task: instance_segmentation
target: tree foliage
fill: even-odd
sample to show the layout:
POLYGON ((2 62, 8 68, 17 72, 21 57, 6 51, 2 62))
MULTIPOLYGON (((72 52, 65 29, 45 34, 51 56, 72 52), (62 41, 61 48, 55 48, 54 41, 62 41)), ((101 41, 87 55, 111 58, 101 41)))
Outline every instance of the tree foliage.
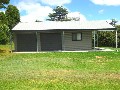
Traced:
POLYGON ((8 5, 7 10, 5 12, 8 22, 8 25, 11 30, 19 21, 20 23, 20 15, 19 11, 16 6, 10 5, 8 5))
POLYGON ((115 27, 117 22, 119 22, 114 19, 112 19, 112 22, 111 20, 110 24, 115 27))
MULTIPOLYGON (((104 47, 102 46, 111 47, 115 47, 116 42, 115 38, 116 40, 116 36, 115 31, 108 31, 104 32, 98 32, 98 44, 101 48, 101 46, 104 47)), ((118 47, 120 47, 120 25, 116 25, 116 24, 118 21, 114 19, 112 19, 110 23, 108 24, 110 24, 116 28, 118 32, 118 47)))
POLYGON ((10 35, 9 28, 6 24, 0 24, 0 44, 6 44, 10 41, 9 40, 10 35))
POLYGON ((10 0, 0 0, 0 10, 2 8, 6 8, 5 4, 6 5, 9 4, 10 0))
POLYGON ((49 13, 49 15, 48 15, 50 19, 48 19, 46 20, 53 21, 68 21, 69 19, 67 17, 68 12, 66 8, 64 8, 61 6, 57 6, 57 7, 53 9, 53 13, 49 13))
POLYGON ((120 25, 116 25, 116 26, 118 33, 118 47, 120 47, 120 25))
POLYGON ((7 44, 9 41, 10 35, 10 31, 19 21, 20 23, 20 17, 19 10, 15 7, 17 6, 9 5, 8 5, 10 1, 11 0, 0 0, 0 9, 3 9, 4 7, 5 13, 4 12, 0 12, 0 44, 7 44))
POLYGON ((80 21, 80 17, 71 17, 70 20, 73 21, 80 21))
POLYGON ((101 47, 105 46, 106 47, 114 47, 115 45, 115 32, 113 31, 105 31, 107 32, 103 31, 104 32, 101 31, 99 32, 98 33, 98 45, 101 47))
POLYGON ((5 14, 2 12, 0 12, 0 24, 4 24, 8 25, 8 21, 5 14))
MULTIPOLYGON (((112 47, 115 47, 116 42, 115 38, 116 40, 116 38, 115 34, 116 36, 115 31, 107 31, 105 32, 98 32, 98 43, 101 48, 101 46, 104 47, 102 46, 110 47, 108 46, 112 47)), ((117 27, 118 35, 118 47, 120 47, 120 25, 115 25, 116 29, 117 27)))
POLYGON ((116 25, 116 27, 119 33, 120 33, 120 25, 116 25))

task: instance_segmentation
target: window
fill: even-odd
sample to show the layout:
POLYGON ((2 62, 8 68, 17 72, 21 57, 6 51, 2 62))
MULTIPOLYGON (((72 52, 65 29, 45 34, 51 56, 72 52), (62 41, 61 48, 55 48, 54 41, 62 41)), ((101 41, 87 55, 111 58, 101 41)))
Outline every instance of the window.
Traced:
POLYGON ((72 40, 74 41, 78 41, 82 40, 82 33, 72 33, 72 40))

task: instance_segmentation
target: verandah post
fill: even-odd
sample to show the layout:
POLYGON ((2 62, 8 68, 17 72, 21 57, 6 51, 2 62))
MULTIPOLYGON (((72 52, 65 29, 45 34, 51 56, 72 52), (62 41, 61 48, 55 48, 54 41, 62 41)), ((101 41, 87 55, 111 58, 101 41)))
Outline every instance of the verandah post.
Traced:
POLYGON ((62 33, 62 45, 63 51, 65 51, 64 40, 64 30, 62 33))
POLYGON ((37 41, 36 39, 37 43, 37 53, 39 51, 38 48, 39 50, 38 43, 38 32, 36 32, 36 37, 37 41))
POLYGON ((94 33, 94 51, 95 49, 95 45, 96 47, 95 42, 96 38, 95 37, 95 29, 93 33, 94 33))
POLYGON ((97 33, 97 48, 99 46, 98 44, 99 40, 98 42, 99 39, 98 36, 98 30, 97 33))
POLYGON ((117 37, 118 37, 117 33, 117 29, 116 31, 116 48, 118 47, 118 38, 117 37))
POLYGON ((10 51, 12 54, 12 33, 10 31, 10 51))

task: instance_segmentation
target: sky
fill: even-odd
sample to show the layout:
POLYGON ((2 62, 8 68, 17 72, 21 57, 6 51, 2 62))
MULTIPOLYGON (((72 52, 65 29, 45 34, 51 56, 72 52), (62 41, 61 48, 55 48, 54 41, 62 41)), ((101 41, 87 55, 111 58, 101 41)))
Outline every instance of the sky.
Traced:
POLYGON ((18 10, 19 9, 21 17, 21 21, 24 22, 33 22, 37 20, 44 21, 48 18, 48 14, 53 12, 52 10, 57 6, 62 6, 67 9, 69 13, 68 16, 69 17, 75 17, 80 18, 80 21, 84 21, 97 20, 106 20, 117 19, 115 20, 120 21, 120 0, 10 0, 10 4, 17 6, 18 10))

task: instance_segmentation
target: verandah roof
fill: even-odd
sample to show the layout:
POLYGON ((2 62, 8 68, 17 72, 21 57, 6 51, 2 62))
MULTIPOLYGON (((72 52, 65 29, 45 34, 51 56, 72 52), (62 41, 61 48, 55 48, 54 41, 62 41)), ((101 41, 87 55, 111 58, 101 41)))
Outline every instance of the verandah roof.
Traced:
POLYGON ((102 20, 98 20, 100 21, 83 21, 85 22, 77 21, 66 21, 60 22, 52 21, 38 22, 28 22, 30 23, 23 22, 25 23, 21 22, 19 23, 11 30, 15 31, 19 31, 23 30, 21 31, 28 30, 58 30, 56 29, 67 30, 75 29, 78 30, 116 30, 116 28, 111 25, 106 21, 102 20))

